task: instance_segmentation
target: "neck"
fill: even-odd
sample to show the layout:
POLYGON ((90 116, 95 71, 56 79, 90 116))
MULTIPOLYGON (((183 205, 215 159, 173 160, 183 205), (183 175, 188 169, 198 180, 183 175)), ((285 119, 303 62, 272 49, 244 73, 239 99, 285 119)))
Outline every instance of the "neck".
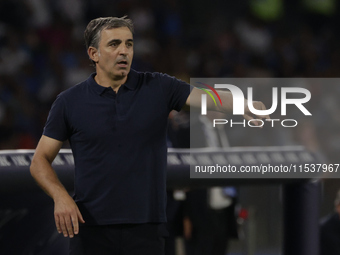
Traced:
POLYGON ((127 79, 127 76, 114 77, 114 78, 104 76, 99 74, 98 72, 94 78, 97 84, 104 87, 110 87, 116 92, 117 92, 121 85, 125 83, 127 79))

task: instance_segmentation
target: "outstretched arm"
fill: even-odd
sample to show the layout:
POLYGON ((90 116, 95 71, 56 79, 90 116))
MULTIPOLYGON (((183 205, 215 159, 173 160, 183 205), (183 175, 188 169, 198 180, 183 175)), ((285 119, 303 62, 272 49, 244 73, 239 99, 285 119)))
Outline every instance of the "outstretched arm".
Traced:
MULTIPOLYGON (((228 113, 232 112, 233 108, 233 96, 231 92, 227 91, 223 91, 219 90, 218 93, 221 99, 222 105, 219 103, 216 104, 210 96, 207 96, 207 110, 228 113)), ((197 108, 201 107, 201 95, 207 93, 201 89, 193 88, 192 91, 187 99, 186 104, 191 107, 195 107, 197 108)), ((248 102, 245 98, 244 101, 244 115, 243 115, 246 120, 259 119, 270 119, 269 115, 255 115, 249 111, 248 102)), ((254 108, 258 110, 266 110, 265 106, 262 102, 258 101, 254 101, 253 104, 254 108)), ((255 122, 258 126, 260 124, 255 122)))
POLYGON ((44 191, 54 200, 55 206, 54 213, 56 226, 59 233, 63 233, 65 237, 72 237, 79 232, 79 226, 78 221, 84 223, 82 216, 76 204, 59 180, 54 170, 51 165, 54 159, 58 153, 62 145, 62 142, 43 135, 40 140, 37 147, 31 163, 30 170, 31 174, 44 191))

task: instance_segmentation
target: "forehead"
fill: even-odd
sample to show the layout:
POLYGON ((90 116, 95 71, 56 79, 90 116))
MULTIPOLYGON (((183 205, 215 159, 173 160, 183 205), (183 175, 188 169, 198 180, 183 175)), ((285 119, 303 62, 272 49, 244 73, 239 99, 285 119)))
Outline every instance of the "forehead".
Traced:
POLYGON ((121 27, 117 28, 105 29, 101 31, 101 42, 105 43, 105 42, 117 39, 124 41, 129 39, 133 39, 133 37, 132 33, 128 27, 121 27))

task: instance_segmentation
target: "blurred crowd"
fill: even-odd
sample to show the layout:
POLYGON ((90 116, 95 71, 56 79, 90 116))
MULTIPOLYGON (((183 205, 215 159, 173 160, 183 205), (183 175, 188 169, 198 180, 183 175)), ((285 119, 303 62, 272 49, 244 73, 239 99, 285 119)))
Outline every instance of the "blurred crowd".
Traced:
MULTIPOLYGON (((186 0, 144 1, 128 0, 124 1, 92 0, 55 1, 49 0, 1 0, 0 5, 0 149, 35 148, 42 131, 49 109, 57 94, 71 86, 87 78, 94 70, 88 58, 83 40, 83 32, 89 20, 102 16, 120 16, 127 15, 135 22, 135 42, 133 68, 139 71, 153 71, 164 72, 189 82, 190 77, 337 77, 340 65, 339 37, 336 31, 340 23, 339 12, 335 5, 335 1, 329 1, 329 9, 319 9, 306 5, 304 1, 277 1, 268 16, 265 11, 260 12, 252 0, 232 1, 200 1, 186 0)), ((330 160, 334 160, 340 151, 340 135, 337 131, 340 125, 339 102, 338 98, 340 87, 315 84, 308 86, 312 93, 312 100, 309 106, 314 117, 300 126, 290 139, 280 139, 273 145, 303 144, 312 149, 323 151, 330 160)), ((249 140, 248 136, 236 136, 235 142, 231 141, 231 145, 243 145, 242 139, 249 140)))

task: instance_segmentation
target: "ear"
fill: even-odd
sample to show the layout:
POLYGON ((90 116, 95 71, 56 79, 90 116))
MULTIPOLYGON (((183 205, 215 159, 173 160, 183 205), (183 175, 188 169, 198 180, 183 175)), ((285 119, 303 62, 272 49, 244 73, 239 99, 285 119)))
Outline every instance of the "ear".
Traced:
POLYGON ((97 63, 99 59, 99 54, 98 50, 94 47, 90 46, 88 49, 88 54, 90 59, 97 63))

